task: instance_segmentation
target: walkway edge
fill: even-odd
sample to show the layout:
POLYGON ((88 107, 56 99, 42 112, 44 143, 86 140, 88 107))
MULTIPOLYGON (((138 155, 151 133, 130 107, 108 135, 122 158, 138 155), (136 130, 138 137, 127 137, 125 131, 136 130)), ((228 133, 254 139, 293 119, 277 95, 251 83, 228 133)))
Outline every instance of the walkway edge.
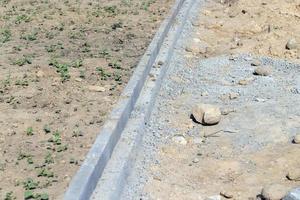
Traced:
POLYGON ((64 199, 67 200, 85 200, 89 199, 98 181, 102 174, 104 169, 108 162, 125 126, 127 123, 137 100, 144 85, 146 79, 154 63, 164 41, 171 27, 175 22, 178 14, 183 4, 187 0, 177 0, 171 12, 171 15, 163 22, 142 58, 128 84, 121 95, 118 103, 109 116, 97 138, 87 155, 86 158, 78 171, 71 181, 70 185, 65 194, 64 199))

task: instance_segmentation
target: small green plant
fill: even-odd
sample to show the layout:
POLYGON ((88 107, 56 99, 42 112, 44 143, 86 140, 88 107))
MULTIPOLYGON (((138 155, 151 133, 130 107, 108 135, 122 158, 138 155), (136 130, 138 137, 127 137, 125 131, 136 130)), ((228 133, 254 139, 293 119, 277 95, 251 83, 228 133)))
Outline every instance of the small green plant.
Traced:
POLYGON ((45 164, 49 164, 54 163, 54 158, 53 158, 51 153, 49 152, 48 151, 47 156, 46 154, 44 161, 45 159, 44 163, 45 161, 45 164))
POLYGON ((15 200, 16 198, 13 194, 12 190, 11 192, 7 192, 5 195, 4 200, 15 200))
POLYGON ((107 80, 110 76, 111 78, 111 74, 107 72, 102 68, 101 67, 97 67, 96 70, 101 77, 101 80, 107 80))
POLYGON ((117 13, 117 6, 113 5, 114 6, 105 6, 103 9, 105 12, 112 16, 115 16, 117 13))
POLYGON ((57 60, 53 59, 51 60, 50 60, 49 64, 50 66, 54 66, 56 69, 57 73, 59 73, 61 77, 63 82, 70 79, 69 70, 69 65, 65 63, 59 63, 57 60))
POLYGON ((52 136, 48 141, 49 142, 50 142, 56 145, 61 145, 61 137, 60 132, 56 131, 57 132, 54 132, 52 136))
POLYGON ((32 41, 37 40, 37 38, 38 32, 34 31, 31 33, 27 34, 23 33, 20 38, 27 41, 32 41))
POLYGON ((15 65, 22 66, 26 64, 32 64, 32 61, 30 57, 28 56, 22 55, 24 56, 20 58, 15 60, 12 64, 15 65))
POLYGON ((85 72, 85 70, 80 70, 80 74, 79 77, 83 79, 87 78, 86 77, 85 72))
POLYGON ((28 80, 23 79, 21 80, 17 80, 15 83, 15 85, 24 86, 28 86, 29 85, 28 80))
POLYGON ((24 14, 20 15, 19 15, 16 17, 15 24, 22 24, 20 23, 25 22, 26 23, 31 21, 31 18, 28 16, 24 14))
POLYGON ((50 133, 51 131, 50 126, 46 124, 47 125, 44 125, 43 129, 45 133, 50 133))
POLYGON ((72 60, 71 66, 75 68, 79 68, 79 67, 83 66, 83 60, 81 59, 77 59, 73 61, 72 60))
POLYGON ((3 29, 1 30, 0 31, 0 41, 1 43, 5 43, 11 40, 12 35, 10 30, 8 29, 3 29))
POLYGON ((32 190, 38 188, 39 184, 39 182, 35 182, 32 178, 27 178, 26 181, 23 182, 23 188, 26 190, 32 190))
POLYGON ((32 127, 28 127, 26 131, 26 133, 28 136, 32 136, 34 133, 33 132, 33 128, 32 127))
POLYGON ((56 148, 56 152, 62 152, 67 150, 68 148, 68 146, 66 145, 60 145, 56 148))
POLYGON ((100 51, 99 54, 101 58, 106 58, 107 59, 111 57, 111 56, 108 50, 106 49, 104 49, 100 51))
POLYGON ((114 69, 122 69, 121 65, 117 60, 116 62, 115 60, 111 62, 107 65, 114 69))
POLYGON ((48 177, 49 178, 54 177, 54 173, 49 170, 45 168, 43 168, 37 173, 39 174, 36 176, 40 177, 48 177))
POLYGON ((33 156, 32 155, 20 152, 18 156, 17 160, 21 160, 26 159, 28 164, 33 164, 33 156))

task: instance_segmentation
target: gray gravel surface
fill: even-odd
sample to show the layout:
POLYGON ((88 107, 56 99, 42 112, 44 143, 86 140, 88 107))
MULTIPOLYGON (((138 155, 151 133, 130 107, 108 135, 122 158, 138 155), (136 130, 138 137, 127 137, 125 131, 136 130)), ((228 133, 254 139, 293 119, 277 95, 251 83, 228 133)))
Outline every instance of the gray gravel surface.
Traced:
MULTIPOLYGON (((188 118, 194 105, 198 103, 207 103, 217 105, 222 109, 234 108, 235 112, 230 117, 224 116, 221 122, 217 127, 226 135, 230 136, 235 154, 242 152, 256 152, 262 149, 269 144, 280 142, 286 137, 289 142, 300 130, 300 126, 293 126, 289 124, 300 119, 300 66, 283 60, 277 60, 270 58, 244 54, 231 56, 227 55, 205 59, 201 59, 196 56, 189 56, 189 52, 185 52, 185 47, 193 38, 194 32, 192 24, 193 17, 187 24, 177 46, 168 71, 156 100, 150 122, 147 126, 142 146, 140 148, 136 164, 125 188, 122 199, 151 199, 151 195, 142 190, 152 176, 157 176, 157 174, 151 174, 149 167, 153 165, 160 165, 160 161, 157 155, 161 147, 172 143, 172 138, 176 135, 180 134, 196 138, 204 127, 200 126, 194 126, 187 131, 183 133, 172 124, 172 116, 182 113, 188 118), (250 64, 255 60, 259 60, 262 66, 271 66, 272 70, 271 74, 267 76, 258 76, 254 74, 256 66, 250 64), (176 106, 174 103, 178 97, 183 95, 188 96, 180 106, 176 106), (237 98, 232 100, 226 98, 229 93, 239 94, 237 98), (249 80, 245 86, 238 83, 242 80, 249 80), (273 127, 279 127, 280 131, 274 130, 273 132, 273 127), (259 134, 254 134, 254 130, 259 132, 259 134), (264 120, 264 124, 259 122, 264 120)), ((231 156, 235 156, 234 152, 231 156)))

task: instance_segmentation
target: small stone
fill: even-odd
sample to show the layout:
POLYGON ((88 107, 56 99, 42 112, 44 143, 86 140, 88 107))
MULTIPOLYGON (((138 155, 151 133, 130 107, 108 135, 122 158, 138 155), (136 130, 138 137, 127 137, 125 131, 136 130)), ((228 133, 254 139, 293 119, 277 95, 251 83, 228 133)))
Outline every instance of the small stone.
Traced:
POLYGON ((232 100, 237 99, 239 97, 239 93, 237 93, 231 92, 233 93, 229 93, 229 99, 232 100))
POLYGON ((269 76, 271 74, 272 70, 273 69, 269 66, 261 66, 257 67, 254 71, 254 75, 265 76, 269 76))
POLYGON ((256 59, 252 61, 251 64, 253 66, 260 66, 261 64, 260 60, 256 59))
POLYGON ((216 196, 211 196, 206 198, 205 200, 221 200, 221 196, 219 195, 214 195, 216 196))
POLYGON ((293 142, 293 143, 298 144, 300 144, 300 134, 298 134, 294 137, 293 142))
POLYGON ((40 71, 37 71, 36 76, 41 78, 42 77, 46 76, 45 75, 45 74, 42 70, 38 70, 40 71))
POLYGON ((186 145, 187 143, 187 142, 184 136, 180 135, 177 135, 172 138, 173 142, 178 143, 176 144, 186 145))
POLYGON ((193 143, 196 144, 202 144, 204 141, 205 140, 201 137, 197 137, 193 139, 193 143))
POLYGON ((92 85, 88 86, 88 89, 93 92, 104 92, 106 89, 105 88, 100 86, 99 86, 92 85))
POLYGON ((291 170, 287 173, 286 177, 288 180, 295 181, 300 181, 300 172, 295 170, 291 170))
POLYGON ((194 43, 190 44, 184 49, 188 52, 190 52, 194 54, 203 54, 207 52, 207 48, 204 46, 194 43))
POLYGON ((219 122, 221 118, 221 112, 219 108, 213 105, 207 104, 200 104, 196 106, 195 106, 192 111, 192 115, 195 121, 202 124, 209 125, 213 125, 219 123, 219 122))
POLYGON ((165 63, 162 61, 158 61, 158 65, 161 66, 165 63))
POLYGON ((230 193, 226 191, 222 191, 221 190, 220 195, 228 199, 233 198, 233 194, 230 193))
POLYGON ((300 188, 295 188, 290 191, 288 193, 283 199, 284 200, 299 200, 300 198, 300 188))
POLYGON ((286 49, 288 50, 297 49, 298 47, 298 46, 297 42, 295 38, 291 38, 291 40, 290 38, 286 45, 286 49))
POLYGON ((261 194, 263 199, 266 200, 280 200, 286 195, 287 189, 284 185, 276 184, 272 184, 263 188, 261 194))
POLYGON ((235 112, 235 109, 233 108, 223 108, 221 111, 222 116, 223 115, 227 115, 233 112, 235 112))
POLYGON ((254 79, 252 78, 245 78, 247 79, 243 79, 238 82, 239 85, 247 85, 251 83, 254 79))
POLYGON ((82 79, 80 78, 75 78, 75 81, 80 82, 82 82, 82 79))
POLYGON ((192 162, 194 163, 198 163, 200 160, 198 158, 194 158, 192 162))

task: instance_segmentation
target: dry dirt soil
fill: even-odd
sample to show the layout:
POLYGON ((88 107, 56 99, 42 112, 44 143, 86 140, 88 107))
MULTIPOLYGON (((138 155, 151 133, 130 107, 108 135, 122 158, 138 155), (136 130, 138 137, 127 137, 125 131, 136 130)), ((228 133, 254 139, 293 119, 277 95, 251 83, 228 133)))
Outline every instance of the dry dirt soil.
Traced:
MULTIPOLYGON (((271 190, 273 194, 286 192, 299 184, 298 180, 289 181, 286 176, 289 170, 299 171, 299 159, 294 157, 299 157, 300 150, 298 145, 291 144, 290 138, 284 138, 283 133, 278 127, 280 122, 270 126, 266 126, 275 115, 259 118, 248 112, 247 107, 250 103, 245 100, 244 116, 237 117, 237 122, 249 119, 248 124, 258 129, 252 137, 259 137, 263 140, 273 135, 271 139, 275 144, 250 153, 242 150, 232 157, 232 136, 226 137, 224 133, 218 134, 217 128, 209 126, 203 127, 201 131, 211 133, 212 137, 203 137, 199 145, 195 144, 186 136, 187 144, 180 146, 174 142, 162 146, 158 156, 159 164, 154 164, 151 168, 152 178, 146 185, 145 190, 152 199, 205 199, 209 196, 218 195, 214 199, 221 199, 220 192, 223 199, 254 200, 264 186, 280 182, 281 186, 276 186, 271 190), (242 164, 243 159, 251 162, 242 164), (254 173, 251 167, 255 168, 254 173), (281 134, 276 135, 277 131, 281 134)), ((253 58, 266 56, 271 58, 282 59, 295 63, 300 63, 300 0, 208 0, 199 13, 199 18, 193 22, 194 34, 186 48, 186 57, 192 59, 201 59, 207 57, 216 57, 221 55, 240 54, 252 54, 253 58), (287 48, 287 42, 296 40, 294 48, 287 48)), ((182 111, 176 112, 167 118, 173 126, 185 133, 189 131, 194 124, 182 111), (182 118, 174 119, 176 114, 182 118)), ((216 72, 211 68, 205 72, 206 76, 199 76, 195 79, 207 79, 212 85, 215 79, 210 79, 210 75, 215 74, 219 75, 222 71, 216 72)), ((280 110, 282 121, 291 119, 292 127, 299 128, 299 116, 294 119, 286 117, 280 110)), ((283 74, 279 74, 280 68, 273 77, 275 87, 277 79, 285 79, 283 74)), ((167 103, 175 109, 183 107, 184 103, 178 106, 175 101, 167 103)), ((276 107, 285 106, 279 99, 271 111, 276 111, 276 107)), ((223 76, 215 82, 220 81, 229 74, 224 66, 223 76)), ((227 117, 228 124, 236 125, 233 119, 227 117)), ((296 111, 299 104, 289 104, 285 108, 293 106, 296 111)), ((204 81, 198 85, 200 90, 205 88, 204 81)), ((259 85, 254 91, 260 91, 265 86, 259 85)), ((293 76, 293 72, 287 72, 288 76, 293 76)), ((286 82, 292 81, 292 78, 286 78, 286 82)), ((232 90, 236 89, 232 85, 228 84, 232 90)), ((296 72, 295 77, 300 77, 296 72)), ((217 69, 219 66, 211 66, 217 69)), ((245 89, 240 92, 244 94, 245 89)), ((187 68, 191 66, 181 66, 187 68)), ((205 95, 200 98, 205 99, 205 95)), ((280 198, 270 198, 278 200, 280 198)))
POLYGON ((61 199, 66 187, 84 159, 85 155, 91 146, 105 119, 106 114, 110 111, 117 100, 120 93, 126 84, 132 72, 173 2, 172 0, 103 0, 99 1, 91 0, 66 0, 62 1, 54 0, 0 0, 0 121, 0 199, 61 199))
POLYGON ((200 42, 203 49, 202 56, 208 57, 225 54, 248 53, 255 55, 269 56, 276 58, 288 59, 292 61, 300 62, 300 49, 299 45, 300 39, 300 0, 278 0, 274 1, 270 0, 209 0, 201 11, 198 20, 193 23, 197 28, 196 37, 200 42), (299 48, 289 49, 285 48, 289 40, 296 40, 299 48))

